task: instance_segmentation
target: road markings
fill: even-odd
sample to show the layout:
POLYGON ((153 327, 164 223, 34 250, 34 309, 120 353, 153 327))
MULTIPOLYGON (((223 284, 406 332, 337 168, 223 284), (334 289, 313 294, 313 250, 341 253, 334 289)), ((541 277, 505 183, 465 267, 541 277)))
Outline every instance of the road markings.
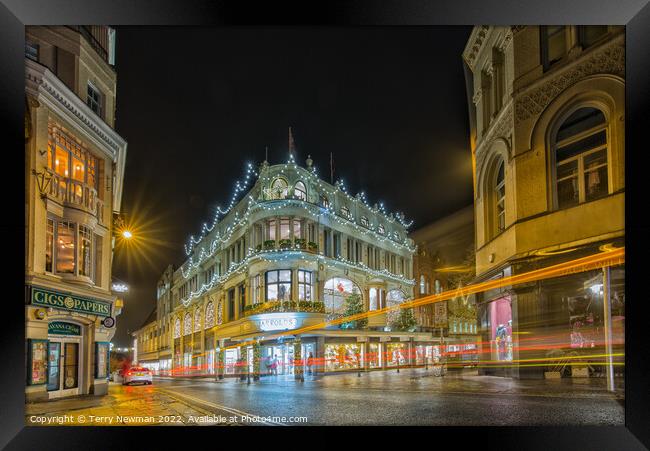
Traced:
MULTIPOLYGON (((210 402, 184 393, 180 393, 166 389, 158 389, 161 391, 166 393, 170 396, 177 396, 194 402, 195 403, 202 404, 216 409, 220 409, 230 413, 242 416, 255 417, 260 417, 260 416, 229 407, 222 405, 210 402)), ((265 420, 263 421, 255 422, 255 424, 262 424, 272 426, 287 426, 282 423, 269 420, 265 420)), ((185 387, 178 387, 180 388, 186 388, 185 387)))

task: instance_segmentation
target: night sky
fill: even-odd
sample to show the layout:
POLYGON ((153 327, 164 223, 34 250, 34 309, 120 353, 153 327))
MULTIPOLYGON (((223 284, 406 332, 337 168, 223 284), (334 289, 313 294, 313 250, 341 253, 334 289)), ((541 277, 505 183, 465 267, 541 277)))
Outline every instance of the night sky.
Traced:
POLYGON ((264 28, 119 27, 117 34, 117 130, 128 142, 122 209, 136 233, 135 242, 116 246, 112 275, 130 286, 114 341, 118 347, 132 343, 126 332, 139 328, 155 306, 156 283, 167 264, 181 265, 185 256, 183 246, 191 234, 198 235, 203 222, 211 223, 216 205, 227 206, 236 180, 241 178, 247 162, 259 165, 268 145, 270 165, 288 161, 288 126, 293 126, 297 163, 303 165, 309 153, 320 176, 329 182, 330 151, 334 158, 335 180, 342 177, 351 195, 364 190, 371 205, 382 200, 389 212, 404 211, 407 220, 414 220, 412 231, 472 203, 472 183, 467 104, 461 54, 472 27, 264 28))

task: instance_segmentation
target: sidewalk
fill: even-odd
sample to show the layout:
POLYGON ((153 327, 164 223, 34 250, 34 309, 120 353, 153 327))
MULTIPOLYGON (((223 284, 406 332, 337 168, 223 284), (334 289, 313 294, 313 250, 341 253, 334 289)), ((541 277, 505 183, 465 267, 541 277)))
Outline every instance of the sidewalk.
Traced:
POLYGON ((189 405, 181 400, 158 391, 152 386, 123 386, 119 384, 111 383, 109 387, 109 394, 105 396, 98 396, 86 395, 65 399, 25 404, 25 425, 30 426, 120 426, 131 425, 135 426, 150 425, 205 425, 216 424, 200 420, 213 414, 189 405))

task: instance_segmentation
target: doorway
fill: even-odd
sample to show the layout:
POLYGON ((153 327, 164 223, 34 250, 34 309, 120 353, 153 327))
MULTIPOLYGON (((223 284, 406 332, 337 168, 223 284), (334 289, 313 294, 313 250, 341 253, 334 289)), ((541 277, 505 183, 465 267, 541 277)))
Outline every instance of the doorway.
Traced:
POLYGON ((66 339, 58 337, 49 341, 48 354, 48 379, 47 388, 50 398, 54 398, 77 395, 81 393, 80 369, 81 365, 80 339, 66 339))

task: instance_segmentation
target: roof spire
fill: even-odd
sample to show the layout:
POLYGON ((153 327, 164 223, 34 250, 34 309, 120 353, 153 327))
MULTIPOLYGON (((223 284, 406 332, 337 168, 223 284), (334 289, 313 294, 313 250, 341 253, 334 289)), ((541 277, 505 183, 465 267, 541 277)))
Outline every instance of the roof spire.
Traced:
POLYGON ((295 150, 295 143, 293 138, 292 129, 290 125, 289 128, 289 152, 290 160, 293 160, 294 158, 293 154, 295 150))

